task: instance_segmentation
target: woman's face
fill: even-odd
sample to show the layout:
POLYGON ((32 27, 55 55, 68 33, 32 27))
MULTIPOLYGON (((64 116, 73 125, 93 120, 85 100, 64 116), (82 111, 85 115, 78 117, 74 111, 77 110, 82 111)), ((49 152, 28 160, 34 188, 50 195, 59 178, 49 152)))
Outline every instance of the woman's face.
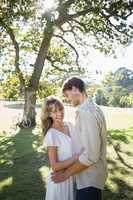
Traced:
POLYGON ((64 107, 58 107, 54 110, 56 111, 51 112, 51 115, 50 115, 53 120, 53 122, 62 122, 64 118, 64 107))

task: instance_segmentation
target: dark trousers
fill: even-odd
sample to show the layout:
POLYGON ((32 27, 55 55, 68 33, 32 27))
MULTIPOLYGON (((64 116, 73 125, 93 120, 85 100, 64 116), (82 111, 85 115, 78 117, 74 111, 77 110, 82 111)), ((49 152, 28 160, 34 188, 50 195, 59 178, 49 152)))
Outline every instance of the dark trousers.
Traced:
POLYGON ((100 189, 93 187, 89 187, 85 188, 82 189, 78 190, 77 189, 76 196, 76 200, 102 200, 102 191, 100 189))

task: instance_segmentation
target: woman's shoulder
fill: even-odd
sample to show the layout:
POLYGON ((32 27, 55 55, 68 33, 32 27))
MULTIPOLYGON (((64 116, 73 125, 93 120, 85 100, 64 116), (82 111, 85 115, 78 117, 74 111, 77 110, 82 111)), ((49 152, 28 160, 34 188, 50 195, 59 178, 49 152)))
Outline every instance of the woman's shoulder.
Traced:
POLYGON ((58 139, 60 135, 58 132, 60 132, 56 129, 51 127, 47 132, 45 138, 53 138, 54 140, 58 140, 58 139))
POLYGON ((59 143, 57 135, 55 131, 55 129, 54 131, 51 127, 47 132, 44 138, 43 146, 45 147, 52 146, 59 146, 59 143))
POLYGON ((54 136, 56 132, 56 130, 55 129, 51 127, 51 129, 50 127, 46 134, 46 136, 54 136))

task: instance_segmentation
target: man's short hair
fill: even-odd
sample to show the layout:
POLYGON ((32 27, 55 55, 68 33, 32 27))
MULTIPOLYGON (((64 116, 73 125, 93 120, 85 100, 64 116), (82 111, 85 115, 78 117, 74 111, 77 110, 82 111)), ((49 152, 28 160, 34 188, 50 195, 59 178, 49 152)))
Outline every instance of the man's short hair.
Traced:
POLYGON ((68 79, 64 82, 62 90, 63 93, 68 90, 72 90, 72 87, 74 87, 78 88, 80 92, 85 92, 85 85, 84 81, 80 78, 76 77, 72 77, 68 79))

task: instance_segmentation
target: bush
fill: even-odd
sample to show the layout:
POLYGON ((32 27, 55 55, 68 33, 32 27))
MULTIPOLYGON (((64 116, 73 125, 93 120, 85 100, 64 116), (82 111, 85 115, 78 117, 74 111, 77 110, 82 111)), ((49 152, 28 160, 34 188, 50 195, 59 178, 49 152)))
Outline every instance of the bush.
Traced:
POLYGON ((107 105, 107 101, 108 101, 106 96, 103 90, 102 89, 98 89, 95 94, 94 98, 97 104, 100 105, 107 105))

